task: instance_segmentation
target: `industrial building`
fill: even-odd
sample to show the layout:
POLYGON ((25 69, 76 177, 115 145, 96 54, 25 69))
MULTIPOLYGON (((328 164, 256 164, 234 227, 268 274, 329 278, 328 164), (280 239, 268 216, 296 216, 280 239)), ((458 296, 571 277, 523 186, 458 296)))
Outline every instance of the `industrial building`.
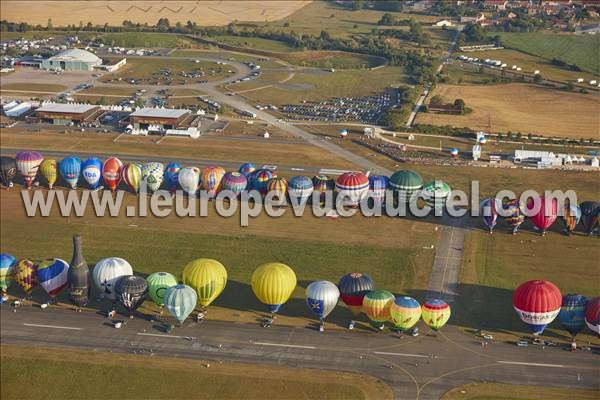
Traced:
POLYGON ((102 60, 94 54, 85 50, 75 48, 73 49, 69 49, 61 52, 56 55, 42 61, 40 68, 48 70, 77 71, 91 71, 96 67, 102 65, 102 60))
POLYGON ((141 108, 129 115, 129 123, 133 129, 140 130, 144 130, 162 132, 168 129, 184 129, 198 125, 199 121, 199 117, 187 109, 144 108, 141 108))
POLYGON ((98 106, 86 104, 73 104, 51 103, 47 103, 38 108, 35 112, 35 116, 41 121, 51 123, 55 125, 62 125, 90 123, 96 120, 104 111, 98 106))

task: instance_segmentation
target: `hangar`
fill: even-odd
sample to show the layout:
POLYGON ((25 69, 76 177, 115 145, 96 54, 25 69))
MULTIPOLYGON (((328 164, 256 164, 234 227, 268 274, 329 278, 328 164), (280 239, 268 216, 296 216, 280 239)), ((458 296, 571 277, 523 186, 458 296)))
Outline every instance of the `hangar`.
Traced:
POLYGON ((71 104, 49 103, 43 105, 37 109, 35 113, 37 118, 42 121, 51 123, 55 125, 69 125, 70 123, 79 124, 92 122, 100 116, 103 112, 99 106, 84 104, 71 104))
POLYGON ((191 113, 191 111, 187 109, 144 108, 141 108, 129 115, 129 122, 134 129, 147 129, 151 131, 157 131, 169 129, 174 129, 187 128, 198 124, 197 116, 191 113))
POLYGON ((76 71, 92 71, 96 67, 102 65, 102 60, 94 54, 85 50, 75 48, 73 49, 69 49, 59 53, 56 55, 42 61, 41 66, 42 69, 51 70, 76 71))

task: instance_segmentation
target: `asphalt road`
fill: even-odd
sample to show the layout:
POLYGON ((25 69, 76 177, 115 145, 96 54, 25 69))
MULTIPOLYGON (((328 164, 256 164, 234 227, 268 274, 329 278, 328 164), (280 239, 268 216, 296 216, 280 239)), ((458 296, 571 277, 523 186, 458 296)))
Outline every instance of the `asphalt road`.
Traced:
MULTIPOLYGON (((231 361, 357 372, 376 376, 389 384, 398 399, 437 399, 450 388, 466 383, 479 381, 592 389, 600 390, 598 354, 591 351, 568 352, 564 348, 531 346, 522 348, 506 343, 491 343, 483 348, 477 339, 464 334, 451 327, 437 334, 401 338, 395 334, 331 329, 321 333, 310 327, 291 327, 277 326, 277 322, 270 328, 262 328, 257 324, 205 321, 200 324, 189 321, 169 334, 163 332, 161 323, 139 317, 129 319, 123 328, 115 329, 106 318, 93 311, 76 312, 51 306, 45 310, 29 303, 19 307, 15 313, 9 304, 0 305, 1 328, 1 343, 38 346, 67 347, 99 351, 135 353, 141 357, 158 356, 180 357, 219 361, 231 361)), ((164 317, 167 322, 173 322, 172 318, 164 317)))

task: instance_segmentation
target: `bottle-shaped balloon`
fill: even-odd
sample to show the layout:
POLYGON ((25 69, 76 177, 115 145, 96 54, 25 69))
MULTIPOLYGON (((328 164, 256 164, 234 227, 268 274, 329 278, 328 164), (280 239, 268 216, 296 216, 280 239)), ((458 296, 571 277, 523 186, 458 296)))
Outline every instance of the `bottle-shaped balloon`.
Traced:
POLYGON ((75 235, 73 238, 73 255, 68 273, 69 290, 69 294, 71 302, 78 307, 83 307, 87 305, 90 299, 91 277, 90 272, 82 251, 82 240, 80 235, 75 235))

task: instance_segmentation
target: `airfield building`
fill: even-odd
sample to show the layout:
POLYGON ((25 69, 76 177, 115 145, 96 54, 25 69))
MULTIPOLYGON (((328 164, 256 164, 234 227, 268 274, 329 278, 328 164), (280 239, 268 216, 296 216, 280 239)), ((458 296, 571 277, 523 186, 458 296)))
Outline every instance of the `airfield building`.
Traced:
POLYGON ((35 111, 35 115, 41 122, 48 122, 57 125, 62 125, 90 123, 96 120, 103 112, 99 106, 84 104, 72 104, 51 103, 47 104, 44 104, 35 111))
POLYGON ((75 48, 73 49, 69 49, 59 53, 56 55, 42 61, 41 66, 42 69, 51 70, 74 71, 91 71, 96 67, 102 65, 102 60, 94 54, 85 50, 75 48))
POLYGON ((146 129, 156 131, 161 131, 169 129, 183 129, 197 125, 197 116, 187 109, 144 108, 141 108, 129 115, 129 123, 133 129, 146 129))

